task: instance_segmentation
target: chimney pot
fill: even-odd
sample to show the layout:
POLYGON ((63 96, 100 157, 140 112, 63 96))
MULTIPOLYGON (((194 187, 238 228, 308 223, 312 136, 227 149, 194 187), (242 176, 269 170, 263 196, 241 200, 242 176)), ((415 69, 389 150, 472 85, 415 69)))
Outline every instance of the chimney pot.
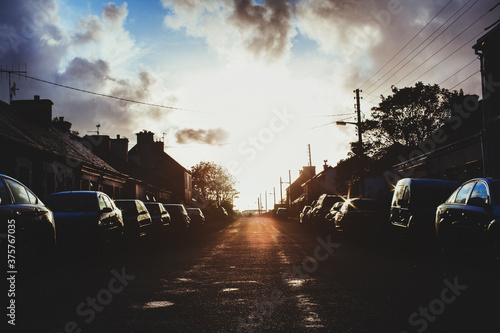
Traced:
POLYGON ((40 100, 40 96, 38 95, 34 95, 34 99, 35 101, 39 101, 40 100))

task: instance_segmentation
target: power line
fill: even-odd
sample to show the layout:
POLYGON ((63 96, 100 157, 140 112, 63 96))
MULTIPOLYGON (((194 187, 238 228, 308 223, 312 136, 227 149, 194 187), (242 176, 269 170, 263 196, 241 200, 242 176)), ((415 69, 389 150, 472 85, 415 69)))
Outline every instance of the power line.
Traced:
MULTIPOLYGON (((436 55, 455 40, 459 37, 466 31, 469 29, 481 19, 488 14, 491 10, 489 10, 477 19, 466 28, 463 30, 456 36, 436 52, 429 57, 408 74, 406 75, 409 75, 426 63, 429 60, 436 55)), ((480 36, 483 32, 482 30, 481 32, 472 38, 442 60, 430 69, 416 79, 410 82, 412 82, 416 81, 419 78, 426 74, 431 70, 436 67, 451 56, 467 45, 473 40, 480 36)), ((397 82, 394 85, 398 84, 401 80, 397 82)))
POLYGON ((438 84, 440 86, 445 82, 447 81, 460 72, 473 63, 478 59, 476 58, 474 58, 474 59, 457 71, 444 80, 438 84))
POLYGON ((455 89, 456 87, 460 85, 464 82, 471 78, 473 76, 481 72, 479 71, 481 70, 478 70, 472 74, 465 79, 460 82, 450 89, 451 90, 455 89))
MULTIPOLYGON (((441 8, 441 9, 424 27, 416 34, 390 59, 375 73, 360 86, 360 89, 374 77, 384 68, 396 57, 417 37, 440 13, 454 0, 450 0, 445 6, 441 8)), ((366 89, 368 89, 373 85, 373 83, 371 86, 366 89)))
POLYGON ((339 114, 323 115, 301 115, 298 117, 328 117, 345 116, 354 114, 352 113, 342 113, 344 114, 339 114))
POLYGON ((29 79, 41 82, 64 88, 93 95, 99 96, 127 102, 137 104, 155 107, 168 109, 182 111, 194 112, 203 113, 208 113, 206 112, 188 109, 179 108, 170 106, 163 105, 144 102, 105 94, 82 89, 60 84, 46 80, 41 79, 22 74, 15 74, 29 79))
MULTIPOLYGON (((458 17, 449 25, 442 31, 431 41, 425 46, 407 62, 386 79, 378 86, 372 91, 375 91, 378 89, 396 74, 402 70, 406 65, 431 44, 448 29, 462 16, 474 6, 479 0, 477 0, 458 17)), ((426 42, 440 29, 444 26, 464 8, 468 4, 473 0, 470 0, 461 7, 449 18, 437 29, 416 47, 402 59, 385 74, 381 77, 383 77, 391 72, 405 60, 416 50, 426 42)), ((375 83, 374 83, 366 89, 370 89, 375 83)))

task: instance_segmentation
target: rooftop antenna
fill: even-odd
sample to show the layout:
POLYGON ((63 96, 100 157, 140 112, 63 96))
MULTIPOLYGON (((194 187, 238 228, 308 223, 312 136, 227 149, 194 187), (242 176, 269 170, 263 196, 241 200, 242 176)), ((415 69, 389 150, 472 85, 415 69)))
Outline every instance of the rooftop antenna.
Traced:
POLYGON ((18 66, 18 70, 14 70, 12 64, 10 71, 7 66, 4 69, 2 65, 0 65, 0 78, 2 74, 3 73, 7 73, 9 81, 9 101, 11 104, 13 100, 13 96, 15 96, 17 90, 19 90, 16 86, 16 82, 12 83, 12 77, 13 75, 17 75, 19 80, 21 76, 21 74, 25 74, 23 76, 27 79, 26 75, 27 73, 27 67, 25 63, 25 70, 21 70, 19 64, 18 66))
POLYGON ((167 133, 165 132, 163 132, 162 135, 162 140, 164 143, 164 139, 167 133))
POLYGON ((101 126, 102 125, 98 124, 96 126, 96 131, 88 131, 86 132, 92 133, 96 133, 98 136, 100 132, 99 131, 99 130, 101 126))

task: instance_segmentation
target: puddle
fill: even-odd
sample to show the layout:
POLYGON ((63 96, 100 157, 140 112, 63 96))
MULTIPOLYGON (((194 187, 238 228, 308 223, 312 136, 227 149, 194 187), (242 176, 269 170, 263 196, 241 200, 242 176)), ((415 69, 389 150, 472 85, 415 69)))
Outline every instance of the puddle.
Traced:
POLYGON ((224 292, 228 292, 237 291, 241 288, 225 288, 221 291, 224 292))
POLYGON ((167 307, 175 305, 173 304, 175 303, 168 301, 150 301, 152 302, 148 302, 141 305, 133 305, 130 307, 137 309, 150 309, 167 307))

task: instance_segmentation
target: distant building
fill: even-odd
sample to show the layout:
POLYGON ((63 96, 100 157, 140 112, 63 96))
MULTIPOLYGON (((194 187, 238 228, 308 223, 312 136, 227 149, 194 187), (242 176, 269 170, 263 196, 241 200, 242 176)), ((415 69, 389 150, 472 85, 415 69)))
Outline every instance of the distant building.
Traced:
POLYGON ((310 202, 319 198, 323 194, 338 194, 336 186, 336 169, 324 163, 323 170, 302 184, 303 192, 308 197, 310 202))
POLYGON ((2 154, 0 161, 0 172, 16 178, 32 189, 35 193, 41 197, 54 192, 69 190, 98 190, 106 192, 113 198, 118 198, 123 195, 128 176, 115 169, 92 152, 93 146, 81 144, 79 137, 71 133, 71 124, 62 118, 52 119, 52 101, 35 96, 34 100, 25 100, 13 101, 11 105, 0 101, 0 150, 2 154))
POLYGON ((85 145, 94 147, 93 152, 117 170, 128 175, 127 182, 124 193, 124 198, 131 198, 149 202, 153 201, 165 203, 170 202, 172 198, 172 192, 160 185, 158 180, 151 174, 142 168, 138 167, 135 163, 129 161, 128 154, 128 148, 129 140, 119 135, 115 138, 111 138, 106 135, 87 135, 82 138, 81 142, 85 145))
POLYGON ((193 190, 192 177, 191 173, 164 151, 164 142, 154 140, 154 133, 147 131, 143 131, 137 134, 137 143, 128 153, 128 158, 145 172, 155 179, 155 185, 169 190, 172 195, 169 201, 192 205, 193 203, 193 190))
POLYGON ((307 194, 303 192, 302 184, 313 177, 315 174, 315 166, 304 166, 300 173, 298 178, 293 182, 290 185, 286 190, 287 198, 287 202, 291 210, 292 214, 296 213, 302 209, 304 205, 308 204, 307 194))

